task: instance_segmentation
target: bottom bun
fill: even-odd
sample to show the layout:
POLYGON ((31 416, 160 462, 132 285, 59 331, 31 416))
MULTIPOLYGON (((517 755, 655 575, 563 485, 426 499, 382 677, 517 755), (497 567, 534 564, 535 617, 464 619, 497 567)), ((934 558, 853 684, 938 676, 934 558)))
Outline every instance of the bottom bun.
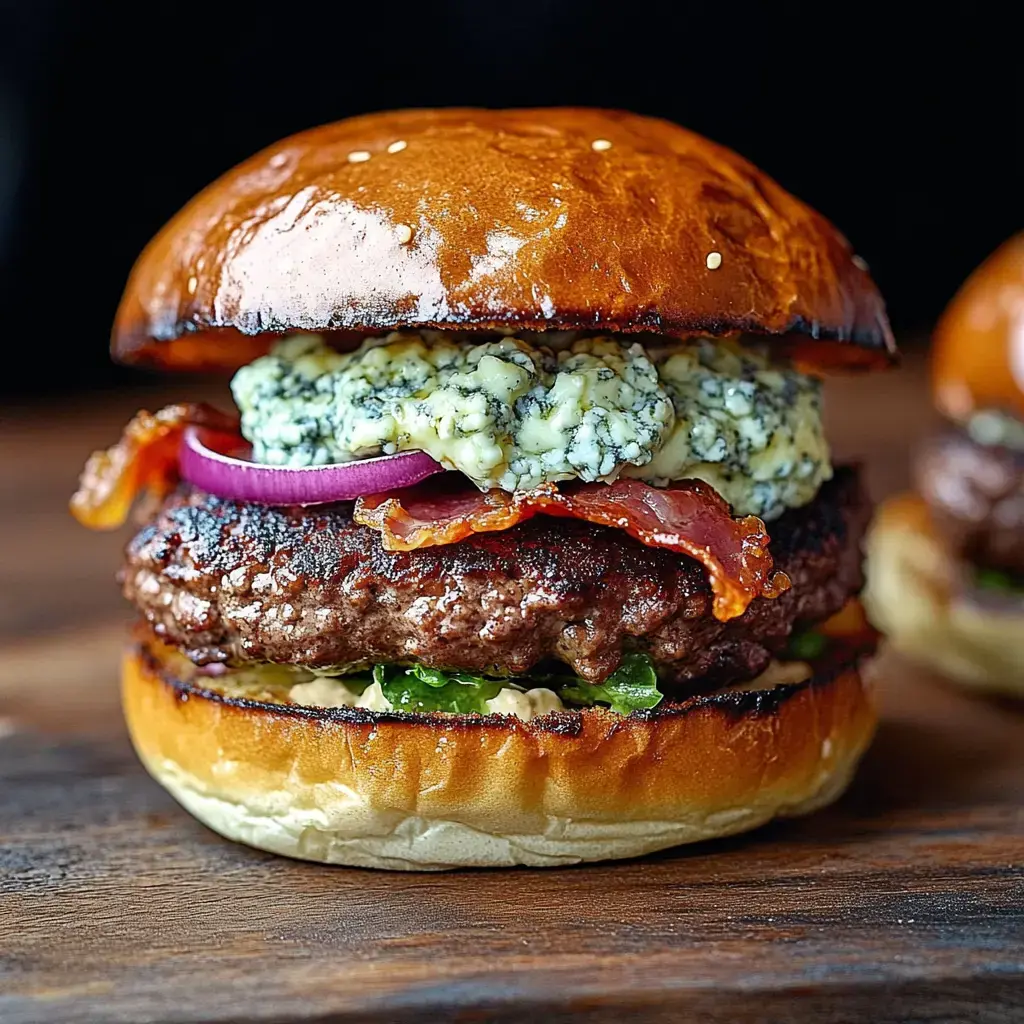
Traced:
POLYGON ((869 615, 897 651, 959 683, 979 690, 1024 698, 1024 605, 1011 602, 1003 606, 985 601, 965 588, 960 567, 938 535, 924 502, 917 495, 902 495, 883 504, 868 537, 867 587, 863 599, 869 615))
POLYGON ((133 743, 148 770, 191 814, 227 838, 290 857, 328 863, 397 870, 432 870, 469 867, 555 866, 628 857, 755 828, 774 818, 808 813, 839 797, 873 735, 876 719, 868 688, 854 664, 839 666, 801 683, 723 691, 623 717, 601 709, 556 712, 527 722, 508 716, 382 713, 353 708, 314 708, 225 696, 210 689, 216 680, 180 680, 145 643, 127 653, 123 670, 123 702, 133 743))

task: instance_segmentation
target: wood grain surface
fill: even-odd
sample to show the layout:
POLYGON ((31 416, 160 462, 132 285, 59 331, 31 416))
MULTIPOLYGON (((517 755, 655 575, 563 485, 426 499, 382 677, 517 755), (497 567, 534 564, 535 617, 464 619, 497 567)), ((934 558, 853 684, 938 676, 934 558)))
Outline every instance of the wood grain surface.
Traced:
MULTIPOLYGON (((71 523, 64 505, 85 452, 111 439, 128 413, 168 396, 157 388, 144 395, 105 395, 79 404, 6 411, 3 422, 0 528, 0 1022, 478 1021, 537 1020, 768 1022, 1024 1022, 1024 709, 963 696, 885 655, 880 664, 881 730, 852 789, 838 805, 816 816, 634 862, 572 869, 401 875, 322 867, 280 859, 225 842, 189 818, 138 766, 123 731, 117 702, 116 661, 126 613, 111 579, 124 535, 89 535, 71 523)), ((907 450, 930 426, 920 361, 912 358, 902 374, 830 384, 830 415, 838 455, 866 458, 871 487, 879 497, 905 484, 907 450)))

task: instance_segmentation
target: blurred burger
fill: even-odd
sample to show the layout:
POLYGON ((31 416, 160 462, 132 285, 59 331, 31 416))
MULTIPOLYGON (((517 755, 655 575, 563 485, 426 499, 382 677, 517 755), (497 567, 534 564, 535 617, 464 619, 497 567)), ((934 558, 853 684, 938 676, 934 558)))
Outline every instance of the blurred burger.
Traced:
POLYGON ((123 699, 133 741, 148 770, 200 819, 233 840, 311 860, 390 868, 563 863, 621 857, 738 831, 824 805, 843 791, 873 731, 875 716, 858 667, 875 640, 857 605, 867 504, 855 468, 832 466, 821 423, 821 375, 829 369, 885 367, 894 352, 882 302, 863 264, 831 225, 733 153, 666 122, 599 110, 416 111, 366 116, 299 134, 263 151, 202 192, 154 239, 135 266, 113 328, 113 356, 123 362, 180 370, 230 369, 237 413, 186 404, 135 417, 118 444, 89 461, 72 508, 86 526, 116 527, 144 493, 121 579, 140 621, 124 662, 123 699))
POLYGON ((872 617, 898 649, 966 685, 1005 694, 1024 695, 1024 234, 1007 242, 974 273, 948 307, 936 330, 932 356, 934 400, 948 425, 928 441, 916 458, 914 471, 917 493, 900 496, 883 505, 870 539, 869 606, 872 617))

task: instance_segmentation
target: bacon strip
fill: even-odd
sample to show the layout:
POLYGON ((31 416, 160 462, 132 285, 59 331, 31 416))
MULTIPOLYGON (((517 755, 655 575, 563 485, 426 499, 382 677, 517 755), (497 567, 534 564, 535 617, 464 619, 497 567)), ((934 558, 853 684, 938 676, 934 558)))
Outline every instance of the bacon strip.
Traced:
POLYGON ((238 428, 237 420, 204 403, 170 405, 153 414, 142 410, 127 424, 119 441, 107 450, 95 452, 89 459, 80 477, 79 486, 70 503, 70 511, 82 525, 96 530, 114 529, 124 524, 137 497, 144 491, 154 500, 162 500, 179 482, 178 458, 182 435, 186 426, 197 425, 235 434, 238 428))
POLYGON ((354 521, 380 531, 385 549, 402 551, 457 542, 475 533, 505 530, 539 513, 574 518, 621 529, 646 545, 666 548, 694 558, 706 567, 714 598, 714 616, 723 622, 742 614, 755 597, 775 598, 791 586, 784 572, 775 572, 768 548, 769 538, 762 520, 752 516, 734 519, 727 504, 711 487, 699 481, 684 481, 669 489, 655 488, 638 480, 620 480, 613 483, 574 485, 560 491, 552 485, 513 494, 493 490, 485 494, 465 488, 456 492, 438 491, 437 485, 409 488, 395 495, 379 494, 356 500, 354 521))
MULTIPOLYGON (((786 574, 774 570, 765 525, 755 516, 733 519, 728 505, 711 487, 698 481, 684 481, 669 489, 654 488, 638 480, 621 480, 611 484, 570 485, 561 491, 553 485, 513 494, 495 490, 484 494, 462 483, 457 490, 431 484, 403 490, 398 495, 380 494, 357 499, 354 521, 380 531, 384 548, 398 551, 454 543, 475 533, 506 530, 539 513, 579 519, 620 529, 646 545, 666 548, 694 558, 707 568, 716 617, 723 622, 743 614, 754 597, 775 598, 791 586, 786 574)), ((128 423, 118 444, 89 458, 71 502, 71 512, 80 523, 94 529, 113 529, 124 524, 139 493, 146 492, 153 501, 160 501, 179 483, 179 448, 185 427, 192 424, 237 436, 237 421, 205 404, 180 404, 166 407, 155 414, 141 411, 128 423)))

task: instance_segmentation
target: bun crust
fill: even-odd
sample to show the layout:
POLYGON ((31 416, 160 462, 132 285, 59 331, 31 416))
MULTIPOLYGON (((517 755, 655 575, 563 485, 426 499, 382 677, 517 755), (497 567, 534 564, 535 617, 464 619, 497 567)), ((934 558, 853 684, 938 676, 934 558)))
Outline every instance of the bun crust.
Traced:
POLYGON ((280 854, 320 862, 403 870, 434 870, 460 867, 553 866, 626 857, 751 829, 775 817, 803 814, 831 802, 844 790, 873 734, 876 719, 869 692, 856 667, 848 665, 811 681, 767 690, 722 692, 625 719, 602 710, 560 712, 528 723, 504 716, 400 715, 347 708, 307 708, 227 698, 171 677, 142 645, 125 654, 122 696, 132 740, 146 768, 195 816, 225 837, 280 854))
POLYGON ((907 494, 889 500, 881 506, 867 540, 867 586, 862 599, 873 624, 885 633, 893 647, 914 660, 970 688, 1016 697, 1024 697, 1024 603, 993 606, 971 599, 964 591, 961 569, 936 530, 926 504, 916 495, 907 494))
POLYGON ((1024 418, 1024 232, 1005 243, 970 276, 946 309, 935 331, 932 354, 932 378, 936 405, 947 417, 963 422, 973 411, 992 408, 1005 410, 1024 418))
POLYGON ((522 330, 579 329, 670 334, 788 333, 852 344, 821 346, 817 358, 848 363, 884 363, 894 349, 883 303, 868 273, 833 226, 736 154, 670 122, 620 112, 556 108, 531 110, 416 110, 367 115, 313 129, 280 141, 232 170, 193 199, 151 242, 135 266, 117 314, 111 346, 116 359, 180 369, 235 368, 264 351, 273 335, 291 331, 335 331, 339 340, 405 326, 477 331, 510 326, 522 330))

